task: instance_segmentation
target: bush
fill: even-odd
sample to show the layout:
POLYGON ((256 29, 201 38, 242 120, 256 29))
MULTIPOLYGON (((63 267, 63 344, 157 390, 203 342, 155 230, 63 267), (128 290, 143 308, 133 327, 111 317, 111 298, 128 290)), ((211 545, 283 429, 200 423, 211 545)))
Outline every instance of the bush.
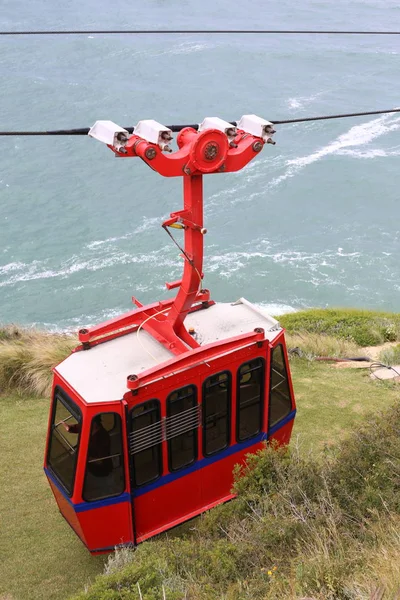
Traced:
POLYGON ((398 566, 398 547, 400 540, 396 526, 400 520, 400 403, 382 415, 373 415, 366 424, 357 428, 335 453, 327 453, 323 460, 315 459, 311 454, 305 455, 296 447, 289 449, 270 446, 250 457, 246 468, 237 469, 235 489, 239 497, 233 502, 215 509, 197 521, 195 532, 182 538, 169 539, 164 536, 139 546, 121 570, 99 578, 90 589, 79 596, 79 600, 117 600, 139 597, 138 583, 143 600, 160 598, 198 600, 270 600, 293 599, 308 596, 321 600, 350 600, 369 597, 380 585, 390 595, 400 586, 400 570, 398 566), (383 577, 379 571, 384 563, 385 568, 383 577))
POLYGON ((400 314, 353 309, 312 309, 280 316, 279 320, 282 326, 291 334, 304 332, 329 335, 355 342, 359 346, 371 346, 380 344, 386 341, 400 341, 400 314))

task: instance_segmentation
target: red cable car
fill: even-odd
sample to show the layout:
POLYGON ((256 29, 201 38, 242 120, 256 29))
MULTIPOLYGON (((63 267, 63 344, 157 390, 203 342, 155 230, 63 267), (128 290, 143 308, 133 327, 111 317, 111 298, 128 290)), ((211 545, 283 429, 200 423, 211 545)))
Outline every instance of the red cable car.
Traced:
POLYGON ((209 291, 201 288, 204 234, 202 184, 203 174, 239 171, 258 154, 274 133, 272 123, 248 114, 236 126, 216 118, 205 119, 198 129, 186 126, 177 136, 178 151, 168 154, 172 131, 154 121, 141 121, 132 134, 109 121, 97 121, 88 134, 104 142, 120 157, 139 157, 154 170, 166 177, 182 176, 184 188, 184 209, 172 214, 163 225, 177 244, 169 229, 184 229, 184 271, 182 280, 166 284, 168 289, 178 288, 177 297, 144 306, 134 298, 135 310, 91 328, 79 330, 80 345, 55 368, 44 468, 61 513, 92 554, 107 552, 118 546, 135 545, 232 498, 232 472, 235 464, 244 462, 246 455, 262 448, 264 441, 273 439, 282 445, 289 442, 296 410, 283 331, 278 322, 243 298, 231 304, 218 304, 211 300, 209 291))

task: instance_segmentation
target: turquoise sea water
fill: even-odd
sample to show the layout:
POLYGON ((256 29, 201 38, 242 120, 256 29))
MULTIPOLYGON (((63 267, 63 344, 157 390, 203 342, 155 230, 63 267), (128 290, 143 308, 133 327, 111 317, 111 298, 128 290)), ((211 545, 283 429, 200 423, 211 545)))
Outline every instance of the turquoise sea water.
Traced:
MULTIPOLYGON (((242 114, 254 113, 271 120, 396 107, 400 105, 400 37, 221 36, 205 35, 0 37, 0 129, 18 129, 86 127, 101 119, 110 119, 126 127, 144 118, 153 118, 163 123, 200 122, 206 115, 238 120, 242 114)), ((205 177, 206 238, 205 283, 216 300, 227 301, 243 296, 274 311, 307 306, 356 306, 399 311, 400 273, 400 115, 277 126, 276 146, 266 146, 261 155, 240 173, 205 177)), ((160 225, 168 213, 181 207, 181 181, 161 178, 137 160, 116 160, 106 147, 88 138, 17 138, 0 138, 0 322, 16 322, 64 329, 94 323, 129 309, 131 294, 146 302, 168 297, 163 282, 179 278, 183 263, 160 225)), ((243 28, 400 29, 400 6, 397 1, 277 2, 204 2, 164 0, 145 2, 71 1, 64 6, 48 1, 1 0, 0 29, 137 28, 243 28)))

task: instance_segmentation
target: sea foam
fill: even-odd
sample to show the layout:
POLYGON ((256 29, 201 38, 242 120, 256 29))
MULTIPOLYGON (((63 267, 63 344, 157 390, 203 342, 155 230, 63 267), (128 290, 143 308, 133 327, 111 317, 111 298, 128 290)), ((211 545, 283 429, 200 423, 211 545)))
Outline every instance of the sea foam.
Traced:
POLYGON ((389 114, 362 124, 354 126, 347 132, 341 135, 328 145, 308 155, 288 160, 286 163, 287 170, 283 174, 271 181, 270 185, 275 186, 287 179, 294 176, 307 166, 329 155, 343 153, 343 149, 354 146, 363 146, 368 144, 374 140, 392 131, 400 129, 400 118, 393 119, 389 114))

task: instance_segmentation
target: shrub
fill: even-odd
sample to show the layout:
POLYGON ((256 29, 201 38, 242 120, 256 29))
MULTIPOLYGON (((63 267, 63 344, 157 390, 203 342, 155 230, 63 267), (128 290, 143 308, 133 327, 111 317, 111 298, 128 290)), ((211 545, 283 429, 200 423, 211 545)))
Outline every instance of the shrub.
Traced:
POLYGON ((311 309, 280 316, 279 320, 282 326, 290 333, 306 332, 310 333, 325 334, 353 341, 360 346, 368 346, 377 345, 386 341, 400 340, 400 314, 354 309, 311 309))
POLYGON ((400 403, 382 415, 373 415, 367 423, 357 428, 335 453, 326 454, 322 461, 301 452, 298 447, 286 448, 267 447, 256 455, 250 455, 246 468, 237 469, 235 487, 238 497, 235 501, 210 512, 197 521, 195 532, 182 538, 169 539, 165 536, 139 546, 122 570, 99 578, 89 590, 79 596, 79 600, 116 600, 139 597, 138 583, 144 600, 159 598, 198 600, 269 600, 294 599, 306 596, 321 600, 353 600, 370 597, 379 584, 389 594, 395 592, 400 576, 396 549, 400 540, 395 528, 400 518, 400 403), (379 570, 384 564, 385 576, 380 578, 379 570))

